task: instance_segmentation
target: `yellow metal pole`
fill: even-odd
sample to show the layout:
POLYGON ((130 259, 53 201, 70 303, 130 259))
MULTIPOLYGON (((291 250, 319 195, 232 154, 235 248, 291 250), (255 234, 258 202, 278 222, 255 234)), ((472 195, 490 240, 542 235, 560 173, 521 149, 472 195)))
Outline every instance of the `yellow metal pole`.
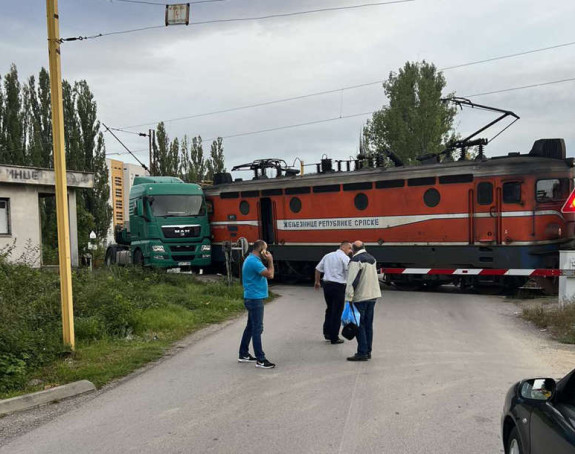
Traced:
POLYGON ((64 134, 61 67, 60 54, 58 0, 46 0, 47 8, 47 20, 51 97, 54 164, 56 185, 56 197, 58 240, 60 280, 63 332, 64 343, 74 349, 75 345, 73 310, 71 259, 66 168, 64 134))

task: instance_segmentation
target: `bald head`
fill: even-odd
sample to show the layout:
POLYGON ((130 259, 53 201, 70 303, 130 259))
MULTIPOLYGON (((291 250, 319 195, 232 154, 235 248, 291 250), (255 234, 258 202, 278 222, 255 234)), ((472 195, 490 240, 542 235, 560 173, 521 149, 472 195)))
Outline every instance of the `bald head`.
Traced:
POLYGON ((352 247, 353 253, 356 253, 361 250, 364 249, 364 244, 362 241, 358 240, 357 240, 353 242, 352 247))

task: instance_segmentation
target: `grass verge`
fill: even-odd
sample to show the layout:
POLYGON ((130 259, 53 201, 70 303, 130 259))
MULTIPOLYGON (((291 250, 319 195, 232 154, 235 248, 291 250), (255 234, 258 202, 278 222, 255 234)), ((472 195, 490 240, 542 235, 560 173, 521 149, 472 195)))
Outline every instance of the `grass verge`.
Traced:
POLYGON ((568 344, 575 344, 575 305, 569 305, 563 308, 559 308, 554 305, 536 305, 538 306, 524 308, 522 314, 523 318, 535 324, 538 328, 548 330, 552 337, 560 342, 568 344))
POLYGON ((150 361, 157 359, 176 341, 204 326, 223 321, 243 311, 242 288, 238 285, 229 287, 221 283, 200 283, 189 276, 155 272, 131 268, 111 268, 90 273, 85 271, 75 272, 73 278, 77 348, 72 354, 62 343, 58 275, 15 265, 10 265, 0 260, 0 399, 36 391, 82 379, 90 380, 99 387, 115 379, 126 375, 150 361))

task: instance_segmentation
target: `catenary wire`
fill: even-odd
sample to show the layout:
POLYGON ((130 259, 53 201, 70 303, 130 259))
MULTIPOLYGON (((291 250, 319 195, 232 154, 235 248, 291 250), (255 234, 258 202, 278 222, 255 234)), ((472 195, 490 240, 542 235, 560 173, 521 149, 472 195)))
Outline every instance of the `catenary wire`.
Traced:
MULTIPOLYGON (((372 111, 338 117, 333 117, 325 119, 283 126, 261 130, 242 133, 219 136, 224 139, 228 139, 238 137, 258 134, 276 131, 286 129, 290 129, 324 123, 367 115, 369 115, 379 110, 377 109, 372 111)), ((560 80, 541 83, 517 87, 513 87, 500 90, 461 96, 465 98, 484 96, 514 91, 534 88, 575 81, 575 78, 569 78, 560 80)), ((128 154, 126 153, 119 152, 117 153, 108 153, 108 155, 117 155, 128 154)), ((208 142, 216 139, 214 138, 204 140, 208 142)), ((143 152, 148 150, 140 150, 139 152, 143 152)), ((496 138, 496 135, 492 140, 496 138)))
MULTIPOLYGON (((239 18, 219 19, 195 22, 190 22, 189 26, 198 25, 202 25, 218 23, 224 23, 265 20, 274 18, 289 17, 326 12, 364 8, 403 3, 415 2, 417 0, 390 0, 390 1, 367 3, 362 4, 337 7, 330 7, 317 9, 267 15, 263 16, 239 18)), ((93 35, 67 38, 61 38, 59 42, 78 41, 90 39, 94 39, 107 36, 124 34, 160 28, 165 28, 164 24, 163 25, 151 26, 124 30, 112 32, 101 33, 93 35)))
POLYGON ((557 84, 575 81, 575 78, 569 78, 565 79, 541 83, 510 88, 499 90, 488 92, 478 93, 470 95, 463 96, 467 98, 474 97, 483 96, 508 92, 526 89, 534 88, 544 86, 557 84))
MULTIPOLYGON (((165 123, 185 120, 227 113, 276 104, 329 94, 381 84, 381 80, 343 87, 335 89, 317 92, 291 97, 267 101, 259 103, 207 112, 163 120, 165 123)), ((501 60, 542 52, 575 45, 575 41, 551 46, 534 49, 526 51, 489 58, 441 68, 438 69, 441 71, 445 71, 501 60)), ((128 129, 152 125, 156 125, 159 121, 132 125, 122 127, 128 129)))
MULTIPOLYGON (((171 3, 161 2, 156 2, 141 0, 112 0, 112 4, 114 1, 117 2, 137 4, 141 4, 161 6, 166 6, 170 4, 171 3)), ((197 0, 199 1, 195 1, 185 2, 191 4, 213 3, 226 1, 228 0, 197 0)))

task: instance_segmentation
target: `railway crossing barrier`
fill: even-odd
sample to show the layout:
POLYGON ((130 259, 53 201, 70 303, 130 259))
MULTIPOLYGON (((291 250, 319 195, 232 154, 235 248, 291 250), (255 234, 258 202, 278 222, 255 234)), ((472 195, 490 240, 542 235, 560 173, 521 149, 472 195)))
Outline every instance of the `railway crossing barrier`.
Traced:
POLYGON ((575 251, 560 251, 560 269, 504 269, 470 268, 447 269, 439 268, 380 268, 380 274, 388 274, 441 275, 468 276, 511 276, 534 277, 559 277, 559 303, 561 307, 575 302, 575 251))

